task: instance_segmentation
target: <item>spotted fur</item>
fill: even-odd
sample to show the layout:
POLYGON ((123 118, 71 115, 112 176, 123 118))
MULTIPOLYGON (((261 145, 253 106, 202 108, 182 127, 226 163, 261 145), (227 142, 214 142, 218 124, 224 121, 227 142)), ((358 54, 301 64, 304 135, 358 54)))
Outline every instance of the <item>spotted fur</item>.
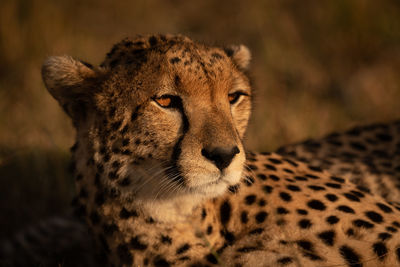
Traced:
POLYGON ((278 153, 291 158, 302 161, 315 167, 327 170, 332 174, 347 178, 358 186, 360 190, 374 193, 374 194, 383 196, 386 200, 397 205, 400 205, 400 120, 385 124, 374 124, 366 126, 359 126, 342 133, 332 133, 327 136, 320 139, 311 139, 297 144, 287 145, 278 149, 278 153))
POLYGON ((156 35, 124 40, 114 46, 100 67, 92 67, 68 57, 52 57, 44 64, 43 75, 46 86, 71 117, 77 130, 77 144, 72 148, 76 165, 77 196, 75 203, 77 214, 85 218, 95 240, 102 264, 112 266, 395 266, 400 264, 400 212, 392 205, 379 196, 364 192, 355 185, 318 167, 276 154, 244 152, 242 141, 251 109, 251 90, 246 73, 250 55, 245 46, 236 46, 223 49, 196 43, 185 37, 156 35))

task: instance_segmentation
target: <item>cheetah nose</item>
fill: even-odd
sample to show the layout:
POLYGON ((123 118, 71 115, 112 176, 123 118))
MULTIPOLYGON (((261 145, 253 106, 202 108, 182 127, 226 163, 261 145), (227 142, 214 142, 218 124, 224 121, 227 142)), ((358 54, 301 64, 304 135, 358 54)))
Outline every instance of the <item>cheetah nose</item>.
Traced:
POLYGON ((214 163, 219 170, 221 171, 230 165, 234 156, 240 152, 239 148, 236 146, 232 147, 208 147, 204 148, 201 150, 201 154, 206 158, 214 163))

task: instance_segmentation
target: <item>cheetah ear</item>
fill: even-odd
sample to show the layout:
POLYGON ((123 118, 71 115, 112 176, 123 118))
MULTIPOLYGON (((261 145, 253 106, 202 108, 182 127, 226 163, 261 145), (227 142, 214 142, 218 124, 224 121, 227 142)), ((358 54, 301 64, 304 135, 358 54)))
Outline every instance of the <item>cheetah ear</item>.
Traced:
POLYGON ((242 70, 248 70, 251 59, 251 53, 249 49, 244 45, 231 45, 229 46, 224 48, 225 53, 230 57, 231 57, 233 62, 242 70))
POLYGON ((84 112, 88 104, 92 101, 95 88, 96 90, 95 82, 97 75, 96 71, 88 64, 74 59, 68 56, 57 56, 53 57, 49 57, 44 63, 42 67, 42 77, 46 87, 50 93, 60 104, 64 109, 68 115, 74 119, 77 119, 77 116, 84 112))

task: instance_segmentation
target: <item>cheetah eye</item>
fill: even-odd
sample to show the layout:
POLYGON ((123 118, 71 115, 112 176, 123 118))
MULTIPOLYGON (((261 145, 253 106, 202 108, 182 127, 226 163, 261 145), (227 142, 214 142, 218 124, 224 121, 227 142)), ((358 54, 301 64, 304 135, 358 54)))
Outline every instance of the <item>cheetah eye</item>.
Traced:
POLYGON ((160 107, 167 108, 174 108, 178 106, 180 98, 178 96, 168 95, 163 95, 161 96, 157 96, 152 98, 160 107))
POLYGON ((243 95, 247 95, 246 93, 239 91, 236 92, 228 94, 228 99, 231 105, 235 104, 240 98, 243 95))

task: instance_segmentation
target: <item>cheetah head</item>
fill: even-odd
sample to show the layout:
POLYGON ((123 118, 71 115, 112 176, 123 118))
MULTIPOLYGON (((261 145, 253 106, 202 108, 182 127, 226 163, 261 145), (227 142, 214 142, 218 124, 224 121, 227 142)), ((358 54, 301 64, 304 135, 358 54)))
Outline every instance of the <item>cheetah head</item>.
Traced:
POLYGON ((94 179, 98 186, 105 187, 119 198, 135 202, 154 202, 186 196, 196 199, 212 198, 225 192, 228 186, 238 183, 242 175, 245 159, 242 141, 251 111, 251 91, 248 78, 245 74, 250 58, 249 50, 242 45, 223 49, 196 43, 185 37, 157 35, 126 39, 115 45, 99 68, 66 56, 51 57, 44 63, 42 71, 45 84, 50 93, 61 105, 72 120, 77 131, 77 148, 75 152, 78 173, 86 180, 94 179))

